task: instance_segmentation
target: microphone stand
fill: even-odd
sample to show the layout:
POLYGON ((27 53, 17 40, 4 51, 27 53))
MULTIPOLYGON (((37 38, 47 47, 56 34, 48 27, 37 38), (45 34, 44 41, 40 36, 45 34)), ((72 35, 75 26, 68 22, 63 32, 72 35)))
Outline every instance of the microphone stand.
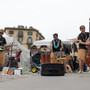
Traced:
POLYGON ((9 53, 11 53, 9 65, 9 70, 11 66, 12 56, 13 44, 12 42, 11 47, 11 52, 9 53))

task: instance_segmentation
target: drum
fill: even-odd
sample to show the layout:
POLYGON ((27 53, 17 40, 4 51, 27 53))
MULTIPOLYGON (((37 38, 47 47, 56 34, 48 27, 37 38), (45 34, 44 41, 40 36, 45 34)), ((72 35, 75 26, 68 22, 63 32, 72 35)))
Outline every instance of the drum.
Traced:
POLYGON ((0 67, 2 67, 4 65, 5 61, 5 55, 4 51, 0 51, 0 67))
POLYGON ((59 63, 57 64, 63 64, 63 61, 66 60, 66 57, 63 52, 54 52, 56 53, 52 52, 51 53, 51 57, 50 55, 51 59, 51 63, 57 63, 55 64, 59 63))
POLYGON ((47 64, 45 63, 49 64, 50 62, 50 54, 48 53, 44 54, 46 53, 42 53, 41 56, 41 64, 47 64))
POLYGON ((51 59, 51 63, 55 63, 55 56, 53 52, 51 52, 50 59, 51 59))

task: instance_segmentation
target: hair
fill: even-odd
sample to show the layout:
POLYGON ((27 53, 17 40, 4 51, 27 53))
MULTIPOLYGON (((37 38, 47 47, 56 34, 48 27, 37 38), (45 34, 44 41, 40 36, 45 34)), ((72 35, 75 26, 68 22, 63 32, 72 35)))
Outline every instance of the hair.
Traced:
POLYGON ((2 33, 3 34, 4 34, 4 30, 2 29, 0 29, 0 30, 2 33))
POLYGON ((53 36, 57 36, 58 38, 58 34, 56 33, 54 33, 53 36))
POLYGON ((83 24, 82 26, 81 24, 80 29, 83 27, 85 30, 85 26, 83 24))

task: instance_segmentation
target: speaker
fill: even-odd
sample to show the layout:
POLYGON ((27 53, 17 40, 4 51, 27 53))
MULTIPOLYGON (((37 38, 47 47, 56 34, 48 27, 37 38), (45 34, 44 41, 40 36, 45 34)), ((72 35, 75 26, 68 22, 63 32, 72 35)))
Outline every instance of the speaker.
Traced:
POLYGON ((65 71, 64 64, 42 64, 41 67, 41 75, 44 76, 64 76, 65 75, 65 71))

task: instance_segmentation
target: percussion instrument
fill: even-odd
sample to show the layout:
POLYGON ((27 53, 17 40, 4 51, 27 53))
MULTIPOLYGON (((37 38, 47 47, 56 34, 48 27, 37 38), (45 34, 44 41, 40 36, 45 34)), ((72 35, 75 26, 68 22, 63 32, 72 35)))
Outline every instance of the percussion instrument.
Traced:
POLYGON ((50 62, 50 49, 46 46, 42 46, 41 49, 41 64, 49 64, 50 62))
POLYGON ((41 64, 43 64, 48 63, 49 65, 50 61, 50 53, 42 53, 41 56, 41 64))
POLYGON ((67 56, 63 53, 65 52, 54 52, 56 53, 52 52, 51 51, 51 56, 50 60, 51 58, 51 63, 59 63, 63 64, 63 61, 66 61, 71 59, 71 56, 67 56))

